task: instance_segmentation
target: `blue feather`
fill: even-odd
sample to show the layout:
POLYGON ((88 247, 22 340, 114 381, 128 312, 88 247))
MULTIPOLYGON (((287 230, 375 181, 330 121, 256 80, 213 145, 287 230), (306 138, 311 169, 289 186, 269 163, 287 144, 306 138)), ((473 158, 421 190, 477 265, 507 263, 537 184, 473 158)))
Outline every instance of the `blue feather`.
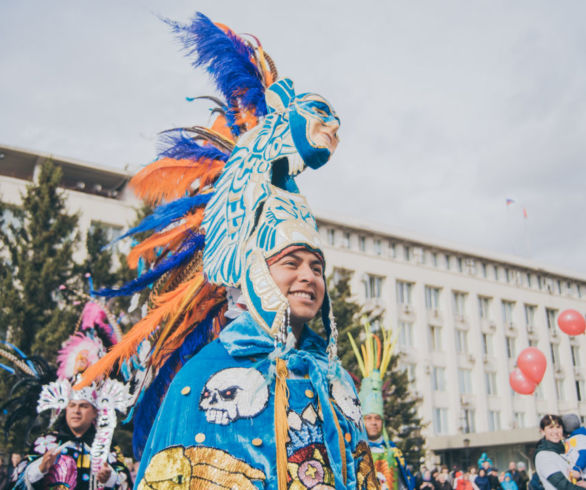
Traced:
POLYGON ((224 152, 213 146, 209 145, 203 146, 197 143, 195 139, 185 134, 183 130, 178 129, 162 132, 160 139, 160 145, 161 149, 159 153, 159 158, 164 157, 179 159, 190 159, 196 161, 203 160, 218 160, 226 162, 229 158, 229 154, 224 152))
POLYGON ((213 321, 222 305, 222 303, 212 309, 205 319, 186 337, 181 346, 172 354, 161 368, 149 387, 141 394, 140 400, 135 407, 133 442, 133 450, 136 459, 140 459, 149 434, 162 401, 172 380, 181 367, 207 344, 210 338, 213 325, 213 321))
POLYGON ((168 271, 182 264, 191 258, 196 251, 200 250, 204 247, 205 239, 205 235, 194 235, 186 240, 180 251, 170 256, 163 261, 156 267, 150 270, 118 289, 113 289, 103 288, 97 291, 92 292, 99 296, 110 297, 127 296, 139 291, 150 285, 168 271))
POLYGON ((157 207, 151 214, 146 217, 135 227, 131 229, 105 246, 104 249, 109 247, 126 237, 139 233, 152 230, 159 231, 165 228, 175 220, 182 218, 186 214, 194 208, 208 203, 213 193, 208 193, 194 196, 181 198, 166 204, 157 207))
POLYGON ((4 369, 10 373, 13 374, 15 374, 15 369, 12 368, 8 366, 1 363, 0 364, 0 368, 4 369))
MULTIPOLYGON (((166 20, 179 37, 183 44, 188 56, 197 55, 196 60, 192 63, 194 67, 206 66, 208 71, 214 80, 218 89, 225 97, 230 107, 242 106, 253 111, 257 117, 267 115, 267 108, 264 96, 265 92, 261 76, 257 68, 251 60, 254 56, 254 51, 237 37, 226 33, 213 24, 211 20, 201 13, 197 13, 189 26, 166 20)), ((228 112, 227 118, 233 132, 238 135, 240 130, 228 112)))

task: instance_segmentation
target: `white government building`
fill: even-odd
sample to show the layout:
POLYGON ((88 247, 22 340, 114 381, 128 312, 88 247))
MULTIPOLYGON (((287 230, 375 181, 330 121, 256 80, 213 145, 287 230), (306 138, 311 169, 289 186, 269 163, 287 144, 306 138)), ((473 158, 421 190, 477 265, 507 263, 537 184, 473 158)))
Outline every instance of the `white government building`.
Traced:
MULTIPOLYGON (((520 258, 460 247, 341 218, 319 215, 318 222, 327 257, 329 272, 344 268, 353 272, 352 289, 358 300, 385 311, 385 325, 397 333, 402 366, 408 371, 414 390, 423 400, 419 413, 428 424, 425 429, 428 465, 474 463, 484 451, 503 469, 511 460, 529 463, 531 450, 539 436, 537 429, 539 418, 546 413, 578 413, 584 421, 586 413, 585 367, 581 357, 586 350, 585 335, 571 338, 559 331, 555 320, 559 312, 572 308, 584 313, 586 309, 586 277, 520 258), (527 346, 536 346, 546 355, 548 365, 545 377, 533 396, 516 395, 510 388, 508 378, 519 352, 527 346)), ((71 211, 80 211, 80 226, 86 230, 97 222, 107 225, 114 237, 133 221, 138 203, 126 186, 130 176, 124 172, 63 158, 51 157, 64 171, 63 185, 71 211)), ((49 156, 0 145, 0 200, 17 205, 27 183, 32 180, 38 164, 49 156)))

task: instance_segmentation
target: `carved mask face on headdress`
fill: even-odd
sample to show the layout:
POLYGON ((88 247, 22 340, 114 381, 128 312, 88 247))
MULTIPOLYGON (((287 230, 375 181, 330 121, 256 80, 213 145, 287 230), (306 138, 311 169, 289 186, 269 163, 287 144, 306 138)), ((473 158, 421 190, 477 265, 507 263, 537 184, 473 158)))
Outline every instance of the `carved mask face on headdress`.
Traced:
POLYGON ((309 93, 299 95, 293 99, 289 113, 291 132, 295 145, 307 166, 316 169, 325 164, 334 152, 338 143, 338 137, 337 132, 340 125, 340 121, 333 108, 324 98, 316 94, 309 93))
MULTIPOLYGON (((270 86, 265 93, 269 113, 261 124, 241 137, 215 186, 214 195, 206 207, 202 225, 206 233, 206 244, 203 255, 205 271, 211 283, 242 288, 249 310, 255 319, 273 336, 282 326, 288 304, 270 275, 266 260, 289 246, 301 245, 318 252, 321 247, 314 217, 304 197, 299 192, 293 177, 307 167, 318 168, 327 162, 337 145, 337 132, 339 120, 330 104, 321 96, 314 94, 295 95, 292 80, 282 79, 270 86)), ((330 330, 326 320, 326 332, 330 330)), ((325 307, 326 317, 330 310, 325 307)), ((329 307, 329 298, 324 301, 329 307)))

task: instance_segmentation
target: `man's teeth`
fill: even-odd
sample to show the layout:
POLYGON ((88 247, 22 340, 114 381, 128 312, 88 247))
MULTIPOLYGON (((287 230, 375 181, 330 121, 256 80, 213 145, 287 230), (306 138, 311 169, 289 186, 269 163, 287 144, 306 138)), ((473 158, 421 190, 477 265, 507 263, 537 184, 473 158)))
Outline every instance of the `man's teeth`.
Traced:
POLYGON ((300 292, 295 292, 291 294, 294 296, 296 296, 308 299, 312 299, 312 295, 310 293, 300 292))

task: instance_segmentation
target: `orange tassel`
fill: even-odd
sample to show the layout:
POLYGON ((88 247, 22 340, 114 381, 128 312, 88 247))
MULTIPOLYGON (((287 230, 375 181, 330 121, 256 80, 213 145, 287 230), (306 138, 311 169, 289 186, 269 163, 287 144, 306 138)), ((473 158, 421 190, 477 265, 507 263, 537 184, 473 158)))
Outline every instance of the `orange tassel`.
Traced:
POLYGON ((136 351, 140 343, 154 333, 165 318, 175 312, 184 299, 185 293, 195 281, 201 281, 201 276, 197 276, 179 285, 175 290, 165 293, 154 299, 156 306, 146 316, 134 325, 130 331, 126 333, 119 343, 114 346, 108 353, 84 372, 82 381, 74 387, 78 389, 88 386, 99 376, 109 374, 118 361, 129 359, 136 351))
POLYGON ((198 229, 203 219, 204 213, 204 208, 198 210, 194 213, 185 217, 183 223, 169 230, 159 233, 154 234, 137 245, 131 250, 127 257, 127 263, 131 269, 137 268, 140 257, 142 257, 150 263, 156 258, 155 248, 165 246, 171 250, 181 242, 187 232, 198 229))
MULTIPOLYGON (((195 161, 188 159, 163 158, 152 163, 137 173, 131 180, 129 184, 134 190, 138 197, 146 200, 152 204, 157 204, 164 200, 170 201, 184 196, 196 180, 211 182, 217 177, 223 168, 225 163, 218 160, 203 160, 195 161)), ((204 186, 200 182, 200 188, 204 186)))
POLYGON ((287 415, 289 394, 287 384, 288 371, 286 365, 286 361, 277 357, 276 362, 275 398, 274 402, 275 422, 276 460, 278 490, 287 490, 287 475, 288 463, 287 458, 286 443, 288 432, 288 426, 287 415))

